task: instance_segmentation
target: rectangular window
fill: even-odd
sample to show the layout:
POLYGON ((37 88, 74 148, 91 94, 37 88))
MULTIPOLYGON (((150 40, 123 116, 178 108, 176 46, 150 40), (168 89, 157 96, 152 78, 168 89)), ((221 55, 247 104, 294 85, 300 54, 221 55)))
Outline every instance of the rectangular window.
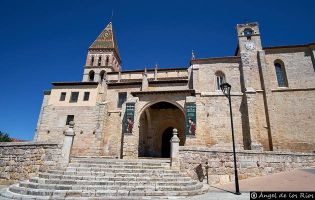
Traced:
POLYGON ((74 121, 74 115, 67 115, 66 124, 67 125, 69 125, 70 121, 74 121))
POLYGON ((61 92, 60 99, 60 101, 65 101, 66 96, 66 92, 61 92))
POLYGON ((122 104, 126 102, 127 98, 127 92, 119 92, 118 95, 118 103, 117 107, 120 108, 122 108, 122 104))
POLYGON ((71 92, 70 102, 77 102, 78 100, 79 92, 71 92))
POLYGON ((84 92, 83 102, 84 101, 88 101, 89 100, 90 92, 84 92))

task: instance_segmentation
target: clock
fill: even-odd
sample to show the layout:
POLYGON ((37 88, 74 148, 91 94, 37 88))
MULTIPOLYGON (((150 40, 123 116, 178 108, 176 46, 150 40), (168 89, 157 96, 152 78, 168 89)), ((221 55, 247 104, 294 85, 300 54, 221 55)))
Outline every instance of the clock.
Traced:
POLYGON ((248 50, 253 50, 255 47, 254 43, 250 42, 246 42, 248 43, 245 43, 245 48, 248 50))

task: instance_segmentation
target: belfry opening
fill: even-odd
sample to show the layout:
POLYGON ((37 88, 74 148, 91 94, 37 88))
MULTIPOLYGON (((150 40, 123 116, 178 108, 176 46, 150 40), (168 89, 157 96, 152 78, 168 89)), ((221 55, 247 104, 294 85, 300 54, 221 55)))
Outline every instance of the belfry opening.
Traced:
POLYGON ((185 116, 182 109, 175 105, 168 102, 162 101, 153 104, 146 108, 141 114, 139 122, 139 140, 138 153, 139 157, 157 157, 170 158, 170 141, 173 135, 173 130, 175 127, 178 131, 178 136, 180 140, 180 146, 183 146, 185 143, 185 136, 184 132, 185 116))

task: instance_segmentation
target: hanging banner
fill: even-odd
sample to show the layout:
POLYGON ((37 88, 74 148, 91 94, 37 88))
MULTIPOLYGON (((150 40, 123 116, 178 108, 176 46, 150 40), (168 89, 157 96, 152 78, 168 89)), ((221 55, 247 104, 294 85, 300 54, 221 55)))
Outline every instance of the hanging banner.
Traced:
POLYGON ((132 133, 133 128, 134 124, 134 119, 135 107, 135 103, 126 103, 126 109, 123 120, 123 133, 132 133))
POLYGON ((188 135, 195 135, 196 127, 196 103, 194 102, 190 102, 186 103, 186 110, 185 127, 185 134, 188 135))

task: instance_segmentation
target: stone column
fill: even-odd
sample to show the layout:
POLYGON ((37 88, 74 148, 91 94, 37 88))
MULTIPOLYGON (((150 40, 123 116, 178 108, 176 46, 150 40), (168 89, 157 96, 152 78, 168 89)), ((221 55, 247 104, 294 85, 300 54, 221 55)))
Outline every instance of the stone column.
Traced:
POLYGON ((63 159, 62 163, 63 165, 67 165, 68 164, 70 160, 70 156, 71 150, 73 144, 73 140, 75 135, 73 128, 74 127, 74 123, 72 120, 69 124, 69 127, 64 134, 65 135, 63 143, 62 152, 62 157, 63 159))
POLYGON ((180 140, 177 135, 178 135, 178 132, 176 128, 174 128, 173 131, 173 138, 172 136, 170 143, 171 141, 171 168, 174 169, 178 170, 180 169, 179 154, 179 144, 180 140))

